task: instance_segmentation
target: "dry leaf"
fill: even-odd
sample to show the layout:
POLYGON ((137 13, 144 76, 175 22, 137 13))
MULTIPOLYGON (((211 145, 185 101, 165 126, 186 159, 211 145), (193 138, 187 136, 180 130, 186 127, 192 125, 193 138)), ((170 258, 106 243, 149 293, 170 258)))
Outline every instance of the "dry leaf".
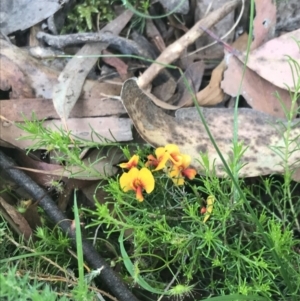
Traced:
MULTIPOLYGON (((31 119, 32 117, 32 113, 34 113, 37 120, 52 119, 58 119, 59 117, 54 108, 53 103, 50 99, 32 98, 21 99, 0 100, 0 111, 2 115, 10 121, 19 122, 23 122, 24 118, 31 119)), ((80 98, 76 104, 70 115, 71 118, 96 117, 114 116, 116 117, 126 112, 121 102, 112 99, 94 98, 84 99, 80 98)), ((106 87, 106 84, 101 86, 106 87)))
POLYGON ((94 43, 92 44, 87 44, 81 48, 71 60, 67 64, 64 69, 61 73, 58 78, 58 84, 55 85, 53 89, 53 103, 56 111, 60 118, 65 121, 69 118, 70 113, 79 97, 81 93, 83 85, 87 75, 96 62, 96 58, 90 55, 100 55, 102 50, 106 48, 108 44, 104 43, 94 43))
POLYGON ((0 30, 3 34, 7 35, 16 31, 20 30, 24 30, 46 19, 51 16, 56 12, 62 7, 60 0, 15 0, 11 1, 7 0, 1 0, 1 15, 0 30))
POLYGON ((22 215, 22 214, 17 211, 14 207, 9 204, 0 196, 0 211, 2 215, 3 215, 5 219, 10 225, 18 234, 23 235, 26 240, 29 240, 32 234, 32 230, 29 225, 25 218, 22 215))
MULTIPOLYGON (((291 89, 291 91, 295 91, 295 81, 297 82, 296 74, 297 74, 298 67, 294 65, 295 63, 300 64, 300 55, 298 42, 300 39, 300 29, 289 33, 287 33, 269 41, 260 47, 250 52, 247 63, 247 67, 251 69, 259 75, 276 86, 286 90, 291 89), (294 72, 290 69, 292 64, 294 72)), ((242 62, 245 62, 245 55, 240 55, 239 58, 242 62)))
POLYGON ((251 107, 256 110, 278 117, 285 118, 286 115, 282 105, 289 111, 291 109, 292 103, 290 95, 287 91, 279 88, 273 85, 248 68, 245 71, 243 80, 242 81, 243 73, 243 64, 239 59, 232 55, 227 55, 227 59, 228 67, 224 74, 224 80, 222 81, 221 86, 224 92, 234 97, 238 95, 240 90, 240 93, 251 107), (280 99, 276 96, 276 91, 279 95, 280 99))
POLYGON ((152 94, 163 101, 164 102, 168 102, 169 98, 170 100, 174 94, 176 90, 177 85, 175 80, 167 70, 162 70, 162 71, 158 76, 152 83, 154 87, 152 90, 152 94))
MULTIPOLYGON (((224 93, 220 85, 223 78, 223 74, 226 67, 224 60, 222 60, 220 64, 212 71, 211 78, 209 84, 203 89, 197 93, 196 97, 199 105, 202 106, 212 106, 217 104, 221 102, 224 98, 224 93)), ((247 46, 248 35, 245 33, 239 37, 232 45, 235 48, 239 50, 246 50, 247 46)))
MULTIPOLYGON (((288 110, 290 110, 292 104, 290 94, 285 90, 279 88, 262 78, 255 72, 248 68, 245 69, 244 77, 243 79, 244 66, 236 57, 231 54, 229 54, 225 51, 226 62, 228 67, 224 74, 224 79, 221 84, 222 89, 228 94, 235 97, 240 92, 250 106, 254 109, 275 116, 284 118, 286 115, 282 105, 288 110), (276 96, 276 92, 279 94, 280 100, 276 96)), ((265 42, 274 35, 275 31, 276 13, 276 8, 271 0, 264 0, 262 1, 256 1, 256 16, 254 22, 254 33, 255 39, 251 46, 251 50, 265 42)), ((252 52, 250 54, 251 57, 252 52)))
POLYGON ((256 14, 253 23, 253 32, 254 40, 251 45, 251 49, 255 49, 271 39, 275 36, 276 16, 276 6, 273 0, 256 0, 255 3, 256 14))
MULTIPOLYGON (((85 80, 87 75, 98 59, 96 55, 101 53, 109 44, 98 42, 94 43, 85 44, 67 64, 61 73, 58 78, 59 83, 53 87, 53 101, 55 109, 65 125, 70 113, 79 97, 85 80)), ((119 34, 124 27, 132 17, 132 12, 127 10, 107 25, 101 30, 103 32, 110 31, 114 34, 119 34)))
POLYGON ((127 74, 128 65, 123 62, 120 58, 116 57, 114 57, 112 53, 106 50, 103 50, 102 53, 104 55, 112 55, 112 57, 103 57, 102 59, 106 64, 111 66, 115 68, 120 76, 121 78, 126 79, 126 77, 125 77, 127 74))
POLYGON ((201 106, 214 105, 220 103, 224 98, 224 94, 220 86, 220 84, 223 78, 223 73, 226 67, 224 60, 222 60, 220 64, 212 71, 211 78, 209 84, 203 89, 196 94, 198 104, 201 106))
POLYGON ((177 93, 176 98, 180 99, 171 103, 176 103, 179 109, 181 107, 186 107, 194 105, 193 98, 194 94, 195 96, 195 91, 198 91, 200 87, 205 68, 205 65, 203 61, 198 61, 191 63, 187 68, 182 77, 178 80, 177 89, 177 93))

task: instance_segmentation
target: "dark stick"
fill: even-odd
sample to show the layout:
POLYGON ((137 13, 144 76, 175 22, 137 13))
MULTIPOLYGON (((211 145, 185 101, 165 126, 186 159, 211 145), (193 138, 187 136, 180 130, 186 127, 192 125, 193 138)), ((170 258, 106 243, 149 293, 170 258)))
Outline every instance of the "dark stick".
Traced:
POLYGON ((82 33, 63 35, 52 35, 42 32, 37 33, 37 38, 42 40, 50 46, 61 49, 67 46, 81 44, 89 42, 100 42, 109 43, 109 45, 123 54, 136 55, 147 58, 152 58, 149 52, 141 47, 135 42, 131 40, 109 33, 101 33, 103 32, 95 33, 82 33))
MULTIPOLYGON (((76 247, 75 235, 75 231, 70 230, 70 226, 71 222, 67 220, 66 216, 62 213, 54 203, 50 196, 26 174, 22 171, 14 168, 16 165, 12 159, 8 157, 0 150, 0 170, 2 169, 14 182, 22 187, 30 195, 36 200, 40 200, 39 204, 52 221, 60 226, 63 231, 70 237, 74 246, 76 247)), ((116 298, 122 301, 138 301, 138 300, 109 266, 106 262, 97 252, 91 244, 87 240, 83 239, 82 246, 85 259, 94 270, 104 267, 99 276, 103 282, 107 285, 116 298)))

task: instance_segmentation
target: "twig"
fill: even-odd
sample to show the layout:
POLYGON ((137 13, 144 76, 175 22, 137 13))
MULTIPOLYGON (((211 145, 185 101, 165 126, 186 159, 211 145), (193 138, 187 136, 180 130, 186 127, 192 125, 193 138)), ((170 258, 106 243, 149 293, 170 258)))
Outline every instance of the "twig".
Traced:
POLYGON ((105 32, 105 33, 100 32, 98 33, 81 33, 65 35, 60 35, 56 36, 42 32, 37 33, 37 38, 45 42, 50 46, 60 49, 70 45, 76 45, 85 43, 90 42, 98 42, 109 43, 110 46, 124 54, 132 55, 136 55, 147 58, 152 58, 149 52, 141 47, 135 42, 131 40, 121 37, 117 35, 105 32))
POLYGON ((143 89, 147 87, 147 86, 157 75, 164 67, 164 65, 171 63, 179 57, 186 48, 188 46, 194 42, 203 34, 203 30, 200 29, 200 26, 207 28, 209 28, 215 24, 229 13, 234 10, 241 1, 242 0, 233 0, 225 4, 220 8, 214 11, 204 18, 199 21, 185 34, 179 39, 175 42, 166 48, 164 52, 155 60, 161 64, 154 63, 139 77, 138 82, 139 87, 143 89))
MULTIPOLYGON (((26 191, 33 198, 37 200, 41 199, 39 204, 52 221, 60 226, 64 233, 68 235, 75 247, 76 247, 75 232, 70 229, 70 225, 71 223, 55 204, 49 195, 45 195, 46 191, 38 185, 26 174, 22 171, 14 168, 16 164, 12 159, 8 157, 0 150, 0 170, 3 170, 12 180, 26 191)), ((119 277, 114 272, 102 257, 97 252, 91 244, 87 240, 83 239, 82 244, 83 253, 86 260, 92 268, 96 270, 103 266, 104 267, 102 272, 99 276, 103 282, 120 301, 139 301, 128 289, 119 277)))

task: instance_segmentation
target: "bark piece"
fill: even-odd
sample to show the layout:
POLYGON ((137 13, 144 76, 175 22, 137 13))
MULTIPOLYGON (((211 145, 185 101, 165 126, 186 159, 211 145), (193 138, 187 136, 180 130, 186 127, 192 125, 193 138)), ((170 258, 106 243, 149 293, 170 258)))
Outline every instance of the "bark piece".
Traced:
MULTIPOLYGON (((35 98, 25 98, 21 99, 0 100, 0 111, 2 116, 11 121, 18 122, 23 122, 25 117, 27 119, 32 119, 32 113, 34 113, 37 120, 52 119, 59 119, 59 117, 55 110, 51 99, 35 98)), ((81 98, 76 104, 70 115, 70 118, 100 117, 111 116, 113 115, 118 116, 126 112, 121 102, 117 100, 98 98, 93 98, 83 99, 81 98)), ((107 85, 103 85, 104 88, 107 85)))

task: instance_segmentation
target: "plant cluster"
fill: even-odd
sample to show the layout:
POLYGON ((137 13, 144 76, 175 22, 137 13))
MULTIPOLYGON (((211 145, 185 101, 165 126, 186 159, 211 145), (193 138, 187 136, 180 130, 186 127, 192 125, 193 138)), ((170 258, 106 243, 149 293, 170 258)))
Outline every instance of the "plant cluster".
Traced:
MULTIPOLYGON (((249 189, 241 180, 239 184, 243 192, 243 197, 232 200, 232 183, 230 179, 219 180, 211 174, 204 177, 192 175, 188 183, 183 175, 190 175, 192 170, 186 165, 182 166, 178 162, 184 162, 183 156, 175 145, 169 145, 155 150, 155 157, 146 150, 138 150, 132 157, 128 149, 124 149, 125 154, 130 160, 120 166, 129 170, 116 179, 109 179, 108 183, 100 187, 108 193, 105 203, 96 201, 97 211, 88 211, 92 218, 90 226, 100 226, 106 235, 106 240, 111 241, 115 235, 119 235, 118 246, 115 244, 115 253, 121 252, 120 260, 124 262, 125 269, 123 276, 133 287, 137 285, 156 294, 175 295, 182 297, 188 294, 201 295, 206 297, 228 295, 262 296, 271 301, 275 297, 284 300, 295 300, 294 296, 300 297, 298 293, 300 288, 300 260, 297 251, 299 240, 294 237, 293 228, 295 224, 285 224, 283 229, 282 220, 268 211, 265 205, 257 202, 255 198, 256 188, 249 189), (257 220, 248 212, 244 199, 252 203, 257 220), (274 244, 274 249, 269 248, 265 240, 265 233, 274 244), (289 287, 282 284, 288 279, 289 287), (149 194, 143 195, 143 189, 149 194), (180 165, 180 173, 176 168, 180 165), (282 265, 286 266, 282 273, 282 265), (274 250, 279 257, 274 256, 274 250), (260 231, 260 225, 264 232, 260 231)), ((276 182, 267 182, 264 184, 276 186, 276 182)), ((286 200, 281 199, 280 206, 286 205, 286 200)), ((269 196, 272 200, 272 193, 269 189, 269 196)))
POLYGON ((139 164, 139 156, 135 155, 126 163, 120 164, 120 167, 129 169, 129 173, 123 173, 120 179, 120 183, 122 190, 126 192, 133 189, 136 193, 136 198, 140 201, 144 200, 142 193, 143 189, 145 189, 147 193, 151 193, 155 186, 155 182, 153 174, 147 167, 153 168, 153 172, 165 169, 166 173, 175 185, 184 185, 185 177, 191 180, 193 179, 197 173, 195 169, 189 167, 191 161, 191 157, 185 154, 181 154, 177 145, 169 144, 164 147, 160 147, 155 150, 155 158, 152 154, 148 156, 148 160, 145 165, 140 171, 136 166, 139 164))

